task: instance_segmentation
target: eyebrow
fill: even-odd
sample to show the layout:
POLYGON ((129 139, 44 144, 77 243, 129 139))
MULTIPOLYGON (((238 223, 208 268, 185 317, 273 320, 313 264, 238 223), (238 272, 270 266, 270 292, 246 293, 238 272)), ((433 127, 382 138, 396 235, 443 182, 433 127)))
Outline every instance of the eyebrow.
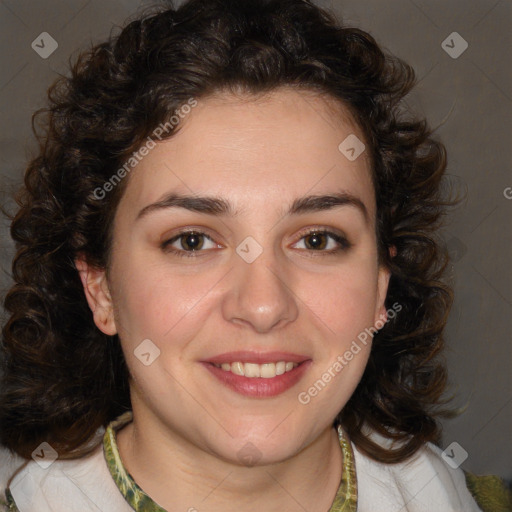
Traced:
MULTIPOLYGON (((185 195, 172 193, 165 196, 160 200, 145 207, 138 213, 136 220, 138 220, 152 212, 164 209, 173 208, 182 208, 190 211, 214 215, 224 215, 235 216, 238 212, 234 210, 231 204, 222 198, 216 197, 185 195)), ((348 206, 356 208, 363 216, 366 222, 370 221, 367 208, 361 199, 349 193, 342 191, 343 192, 325 195, 311 195, 295 199, 286 214, 289 215, 294 215, 325 211, 341 206, 348 206)))

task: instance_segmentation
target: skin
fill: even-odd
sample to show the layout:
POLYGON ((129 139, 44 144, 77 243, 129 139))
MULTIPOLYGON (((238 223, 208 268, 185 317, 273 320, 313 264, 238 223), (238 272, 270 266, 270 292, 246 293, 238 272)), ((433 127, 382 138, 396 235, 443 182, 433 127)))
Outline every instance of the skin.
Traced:
MULTIPOLYGON (((118 444, 124 464, 140 486, 166 510, 200 510, 289 511, 327 511, 332 503, 341 478, 342 454, 332 422, 352 394, 364 371, 370 348, 370 342, 305 406, 298 401, 298 393, 305 391, 347 350, 357 335, 386 316, 384 304, 390 273, 378 263, 375 230, 375 200, 367 152, 350 162, 337 147, 350 134, 365 138, 344 107, 314 93, 283 88, 257 98, 223 93, 200 100, 173 137, 158 144, 133 170, 115 217, 111 263, 108 271, 89 267, 84 260, 76 261, 96 324, 104 333, 119 335, 132 378, 130 384, 135 421, 118 432, 118 444), (306 355, 312 360, 300 383, 280 395, 268 398, 242 396, 221 384, 199 361, 233 350, 271 351, 280 350, 306 355), (140 211, 171 193, 219 197, 230 203, 234 214, 215 215, 178 208, 154 208, 137 218, 140 211), (342 191, 362 201, 368 217, 357 206, 346 204, 326 210, 286 214, 295 199, 309 195, 329 195, 342 191), (183 258, 160 246, 187 227, 207 233, 202 250, 183 258), (325 248, 313 249, 307 233, 316 227, 344 235, 351 245, 344 249, 327 235, 325 248), (254 262, 246 263, 235 250, 248 235, 255 239, 264 250, 254 262), (149 339, 161 350, 159 357, 145 367, 133 353, 144 339, 149 339), (236 454, 250 441, 262 457, 253 467, 244 466, 236 454)), ((179 237, 170 246, 184 253, 179 237)))

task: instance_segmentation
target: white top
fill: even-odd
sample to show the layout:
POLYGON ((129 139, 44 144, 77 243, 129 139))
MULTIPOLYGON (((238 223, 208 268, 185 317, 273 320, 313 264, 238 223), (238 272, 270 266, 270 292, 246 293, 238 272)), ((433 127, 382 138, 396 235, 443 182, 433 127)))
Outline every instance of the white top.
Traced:
POLYGON ((441 449, 428 442, 415 456, 406 462, 392 465, 375 462, 360 452, 353 446, 358 489, 358 512, 476 512, 480 510, 467 488, 463 471, 459 468, 453 469, 445 463, 441 456, 441 449))

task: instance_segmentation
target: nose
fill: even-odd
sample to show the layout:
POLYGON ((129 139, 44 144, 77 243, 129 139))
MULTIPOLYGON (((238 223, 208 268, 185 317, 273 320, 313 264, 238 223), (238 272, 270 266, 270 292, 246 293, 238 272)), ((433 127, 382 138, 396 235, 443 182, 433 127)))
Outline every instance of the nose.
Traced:
POLYGON ((228 321, 251 328, 258 333, 265 333, 277 328, 281 328, 287 324, 296 320, 298 313, 297 299, 291 287, 290 279, 273 254, 269 251, 264 251, 254 262, 248 263, 238 256, 234 254, 234 271, 229 273, 230 284, 222 304, 224 318, 228 321))

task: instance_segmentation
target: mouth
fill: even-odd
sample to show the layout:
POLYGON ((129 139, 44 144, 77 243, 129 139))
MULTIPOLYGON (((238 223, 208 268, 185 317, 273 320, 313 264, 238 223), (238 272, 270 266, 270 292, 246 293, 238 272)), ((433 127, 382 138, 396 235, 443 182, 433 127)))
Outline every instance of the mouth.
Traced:
POLYGON ((242 351, 219 355, 201 362, 217 380, 232 390, 242 395, 261 398, 279 395, 294 386, 302 377, 312 362, 307 356, 282 352, 273 352, 261 353, 242 351))

